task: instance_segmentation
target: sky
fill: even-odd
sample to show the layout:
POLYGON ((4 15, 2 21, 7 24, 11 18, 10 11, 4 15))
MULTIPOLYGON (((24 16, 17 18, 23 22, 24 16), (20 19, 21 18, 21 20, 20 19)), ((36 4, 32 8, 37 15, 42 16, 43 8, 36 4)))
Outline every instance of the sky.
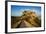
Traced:
POLYGON ((36 12, 36 14, 41 15, 41 7, 39 6, 23 6, 15 5, 11 5, 11 16, 21 16, 22 15, 22 11, 23 12, 26 10, 30 10, 36 12))

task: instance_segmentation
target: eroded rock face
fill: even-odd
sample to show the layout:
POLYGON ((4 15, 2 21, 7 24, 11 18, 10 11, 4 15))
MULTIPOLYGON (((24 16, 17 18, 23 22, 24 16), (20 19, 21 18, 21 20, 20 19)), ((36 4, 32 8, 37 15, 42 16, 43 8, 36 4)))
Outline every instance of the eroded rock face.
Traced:
POLYGON ((28 22, 36 26, 41 26, 41 21, 38 17, 35 12, 30 11, 27 11, 23 12, 25 17, 22 18, 24 19, 28 22))
POLYGON ((24 11, 22 16, 18 17, 14 18, 16 17, 10 19, 14 20, 13 21, 12 24, 14 21, 14 25, 13 23, 11 27, 14 28, 21 28, 32 27, 41 27, 41 19, 39 19, 35 12, 29 11, 24 11))
POLYGON ((31 11, 24 11, 23 14, 22 18, 23 16, 24 18, 27 17, 31 17, 32 18, 37 17, 36 13, 31 11))

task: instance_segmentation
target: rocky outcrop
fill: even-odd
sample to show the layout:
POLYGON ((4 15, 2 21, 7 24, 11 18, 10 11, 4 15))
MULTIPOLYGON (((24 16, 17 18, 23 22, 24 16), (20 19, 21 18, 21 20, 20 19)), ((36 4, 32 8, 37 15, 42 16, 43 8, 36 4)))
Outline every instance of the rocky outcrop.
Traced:
POLYGON ((35 12, 32 12, 32 11, 24 11, 22 16, 19 17, 15 17, 14 16, 11 18, 12 20, 11 20, 11 26, 12 28, 41 27, 41 19, 39 19, 39 18, 35 12), (14 18, 13 17, 14 17, 14 18), (12 22, 13 21, 13 22, 12 22), (13 24, 14 23, 14 24, 13 24))

